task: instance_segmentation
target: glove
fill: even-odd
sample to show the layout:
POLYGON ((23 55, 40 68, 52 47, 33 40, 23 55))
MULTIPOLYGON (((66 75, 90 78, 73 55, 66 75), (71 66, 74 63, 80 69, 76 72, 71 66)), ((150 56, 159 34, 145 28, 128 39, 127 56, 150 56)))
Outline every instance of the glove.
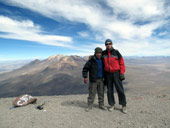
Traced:
POLYGON ((86 84, 88 82, 88 78, 84 78, 84 83, 86 84))
POLYGON ((120 74, 120 79, 121 81, 125 80, 125 78, 124 74, 120 74))

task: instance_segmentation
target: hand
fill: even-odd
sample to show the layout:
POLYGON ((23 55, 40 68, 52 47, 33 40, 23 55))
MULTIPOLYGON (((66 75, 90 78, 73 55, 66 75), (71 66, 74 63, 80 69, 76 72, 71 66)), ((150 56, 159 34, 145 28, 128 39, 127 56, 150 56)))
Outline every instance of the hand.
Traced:
POLYGON ((88 82, 88 78, 84 78, 84 83, 86 84, 88 82))
POLYGON ((121 81, 125 80, 125 78, 124 74, 120 74, 120 79, 121 81))

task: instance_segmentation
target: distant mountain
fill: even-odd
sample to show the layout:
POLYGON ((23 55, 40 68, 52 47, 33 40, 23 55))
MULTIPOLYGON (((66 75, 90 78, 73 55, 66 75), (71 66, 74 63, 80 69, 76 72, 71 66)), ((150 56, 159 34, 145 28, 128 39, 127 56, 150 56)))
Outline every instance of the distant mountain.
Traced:
POLYGON ((14 61, 0 61, 0 74, 7 72, 9 72, 15 69, 17 69, 21 67, 26 64, 27 64, 33 60, 16 60, 14 61))
POLYGON ((0 74, 0 96, 3 97, 7 97, 16 96, 27 93, 34 95, 51 95, 70 94, 85 93, 87 92, 87 88, 82 82, 82 68, 84 64, 86 61, 85 59, 78 56, 73 56, 58 55, 54 56, 50 56, 50 57, 46 59, 41 61, 37 59, 27 64, 20 68, 8 73, 0 74))
MULTIPOLYGON (((56 56, 51 56, 44 60, 39 60, 37 59, 29 63, 18 69, 0 75, 0 97, 9 97, 18 96, 27 93, 31 95, 35 95, 39 96, 46 95, 52 95, 75 94, 80 94, 88 92, 88 86, 83 83, 82 73, 82 69, 85 63, 88 59, 88 57, 84 57, 84 58, 77 56, 55 55, 56 56)), ((152 57, 141 58, 131 58, 125 59, 126 69, 126 73, 125 75, 126 79, 124 82, 128 90, 134 86, 141 86, 139 87, 145 86, 149 84, 155 86, 155 80, 158 86, 160 82, 159 77, 165 82, 162 84, 168 84, 170 75, 170 57, 162 57, 158 58, 152 57)))

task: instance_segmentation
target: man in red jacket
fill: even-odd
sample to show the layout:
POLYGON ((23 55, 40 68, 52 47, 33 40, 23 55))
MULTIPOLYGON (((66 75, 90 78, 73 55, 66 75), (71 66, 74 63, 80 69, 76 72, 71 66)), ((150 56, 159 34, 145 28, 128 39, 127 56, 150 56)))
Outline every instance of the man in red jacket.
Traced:
POLYGON ((125 70, 125 66, 123 58, 119 52, 119 51, 114 49, 112 46, 112 41, 109 39, 108 38, 105 42, 106 50, 102 52, 104 64, 105 77, 105 81, 107 85, 107 92, 108 102, 110 106, 108 109, 109 111, 113 111, 115 102, 114 93, 114 85, 117 91, 119 100, 119 104, 122 105, 122 112, 126 114, 127 113, 126 104, 126 97, 124 91, 123 85, 122 84, 122 80, 126 79, 125 78, 124 76, 125 70))

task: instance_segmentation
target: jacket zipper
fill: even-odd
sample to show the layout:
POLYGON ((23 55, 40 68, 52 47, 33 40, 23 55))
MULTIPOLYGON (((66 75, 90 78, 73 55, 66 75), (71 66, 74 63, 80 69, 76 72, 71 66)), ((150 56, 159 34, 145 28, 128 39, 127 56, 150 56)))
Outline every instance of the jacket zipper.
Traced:
POLYGON ((109 58, 109 50, 108 53, 108 60, 109 72, 111 72, 110 69, 109 58))

